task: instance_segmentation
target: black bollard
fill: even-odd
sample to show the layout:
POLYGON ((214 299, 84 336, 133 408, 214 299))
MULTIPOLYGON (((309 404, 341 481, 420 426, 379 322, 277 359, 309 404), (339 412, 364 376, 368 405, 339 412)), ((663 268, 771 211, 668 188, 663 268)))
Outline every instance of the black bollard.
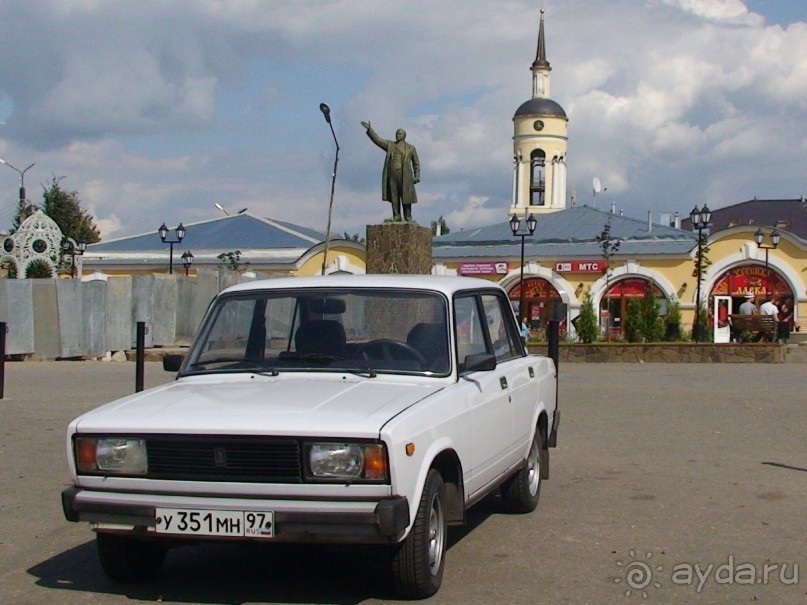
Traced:
POLYGON ((547 329, 548 351, 547 350, 548 356, 555 362, 556 371, 558 371, 559 361, 560 326, 560 320, 552 319, 548 321, 547 329))
POLYGON ((136 322, 136 392, 140 392, 144 390, 144 372, 145 350, 145 345, 146 323, 141 321, 136 322))
MULTIPOLYGON (((553 360, 556 370, 556 376, 559 376, 559 354, 560 332, 560 325, 561 321, 557 319, 552 319, 548 321, 547 329, 548 349, 548 356, 553 360)), ((553 414, 553 430, 548 439, 548 447, 557 447, 557 431, 560 421, 560 417, 558 393, 559 389, 556 390, 555 410, 553 414)))

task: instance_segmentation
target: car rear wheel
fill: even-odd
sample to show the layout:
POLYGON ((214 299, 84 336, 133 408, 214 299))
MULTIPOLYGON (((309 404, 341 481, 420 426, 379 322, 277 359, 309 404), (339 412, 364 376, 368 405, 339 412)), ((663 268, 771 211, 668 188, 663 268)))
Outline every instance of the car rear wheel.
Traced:
POLYGON ((431 469, 428 474, 413 526, 408 536, 397 548, 393 557, 392 567, 396 591, 402 596, 409 598, 426 598, 436 593, 439 589, 442 581, 447 535, 447 524, 445 511, 446 501, 446 489, 442 478, 437 470, 431 469))
POLYGON ((158 575, 166 556, 166 548, 158 542, 154 541, 141 540, 129 537, 99 532, 96 536, 96 541, 100 563, 105 574, 114 581, 125 583, 132 583, 146 581, 153 579, 158 575))
POLYGON ((533 511, 539 502, 542 476, 542 461, 543 439, 540 429, 536 428, 532 444, 527 458, 521 468, 509 479, 502 485, 501 494, 507 507, 511 512, 520 513, 527 513, 533 511))

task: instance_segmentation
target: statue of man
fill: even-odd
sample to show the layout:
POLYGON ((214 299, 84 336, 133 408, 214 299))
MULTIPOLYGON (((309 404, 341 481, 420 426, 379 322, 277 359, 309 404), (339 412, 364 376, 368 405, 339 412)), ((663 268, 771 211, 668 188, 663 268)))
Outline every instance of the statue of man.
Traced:
POLYGON ((367 135, 375 144, 386 152, 386 156, 382 176, 382 200, 391 202, 394 221, 400 221, 402 213, 404 221, 412 221, 411 205, 417 202, 415 186, 420 180, 420 165, 415 147, 405 142, 406 132, 402 129, 397 129, 395 141, 381 139, 372 128, 369 121, 360 123, 366 128, 367 135))

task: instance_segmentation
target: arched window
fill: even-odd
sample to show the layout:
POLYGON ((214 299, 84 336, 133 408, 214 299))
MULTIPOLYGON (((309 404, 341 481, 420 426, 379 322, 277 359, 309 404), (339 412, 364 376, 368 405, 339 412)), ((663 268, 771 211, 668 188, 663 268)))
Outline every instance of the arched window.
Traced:
POLYGON ((537 206, 545 206, 545 162, 546 156, 544 151, 540 149, 532 150, 531 157, 530 196, 530 205, 537 206))
POLYGON ((609 290, 600 302, 600 312, 603 325, 607 325, 609 332, 609 339, 620 339, 623 335, 623 327, 630 299, 644 299, 648 291, 652 292, 653 297, 660 303, 659 313, 662 317, 667 314, 668 301, 665 295, 657 285, 642 277, 628 277, 612 283, 609 290))
MULTIPOLYGON (((553 284, 544 278, 534 277, 524 278, 524 301, 526 308, 519 313, 520 317, 526 319, 531 330, 543 330, 548 320, 552 318, 554 305, 562 302, 560 294, 553 284)), ((507 293, 516 310, 521 298, 521 286, 517 282, 507 293)))
POLYGON ((754 294, 756 298, 755 304, 758 306, 776 295, 782 299, 795 298, 792 290, 787 280, 774 269, 764 267, 758 264, 746 264, 725 271, 717 280, 708 295, 709 299, 715 296, 727 296, 732 298, 731 313, 738 313, 739 305, 744 302, 746 294, 754 294))

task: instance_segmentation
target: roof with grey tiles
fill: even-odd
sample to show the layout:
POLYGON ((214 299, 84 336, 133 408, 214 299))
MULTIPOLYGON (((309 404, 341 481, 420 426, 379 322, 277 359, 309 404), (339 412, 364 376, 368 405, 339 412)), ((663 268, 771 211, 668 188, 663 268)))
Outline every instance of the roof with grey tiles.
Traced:
MULTIPOLYGON (((581 206, 549 214, 536 216, 537 223, 534 235, 525 237, 525 255, 531 257, 560 258, 601 256, 602 250, 596 239, 610 219, 611 224, 611 237, 621 241, 617 256, 688 255, 696 244, 696 235, 691 232, 614 214, 585 206, 581 206)), ((433 255, 436 260, 452 258, 508 257, 520 256, 522 238, 514 236, 508 221, 483 227, 454 232, 433 239, 433 255)), ((522 221, 522 231, 526 227, 522 221)))
MULTIPOLYGON (((199 250, 272 249, 307 249, 325 239, 325 234, 309 228, 257 216, 247 213, 243 213, 184 225, 187 232, 180 245, 184 248, 199 250)), ((104 241, 87 246, 87 253, 114 252, 147 252, 165 249, 166 244, 162 242, 156 228, 154 232, 104 241)), ((169 239, 176 239, 173 227, 169 235, 169 239)))

